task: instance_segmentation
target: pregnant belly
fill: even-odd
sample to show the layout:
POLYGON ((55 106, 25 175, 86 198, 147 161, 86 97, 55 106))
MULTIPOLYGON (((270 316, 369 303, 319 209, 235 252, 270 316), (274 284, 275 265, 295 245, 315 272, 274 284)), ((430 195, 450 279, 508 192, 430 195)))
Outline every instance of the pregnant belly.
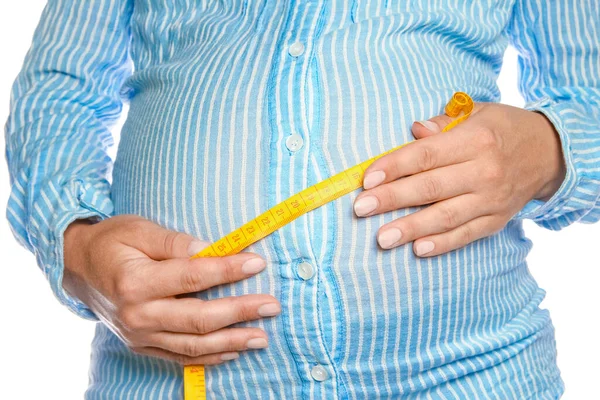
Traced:
MULTIPOLYGON (((423 259, 414 257, 411 244, 384 252, 376 245, 375 234, 381 225, 416 209, 400 210, 380 216, 358 219, 351 213, 355 192, 304 216, 248 249, 261 255, 268 261, 270 268, 257 277, 238 283, 209 290, 199 295, 206 299, 259 292, 273 294, 288 306, 291 312, 311 301, 311 308, 318 315, 319 327, 313 327, 322 333, 332 354, 347 354, 352 343, 359 342, 371 350, 379 345, 398 346, 397 339, 415 355, 442 340, 451 343, 476 337, 485 341, 473 346, 474 351, 486 342, 483 338, 501 334, 515 318, 534 314, 541 298, 539 290, 528 272, 525 261, 531 243, 523 237, 521 223, 514 221, 498 234, 476 242, 463 249, 438 257, 423 259), (301 263, 312 272, 307 280, 299 270, 301 263)), ((201 130, 187 136, 167 131, 141 129, 133 119, 125 129, 114 173, 113 197, 117 214, 130 213, 141 215, 168 228, 186 232, 200 238, 213 241, 230 232, 291 194, 336 172, 317 154, 308 158, 307 168, 297 175, 281 168, 274 169, 268 146, 255 138, 231 138, 230 143, 212 144, 210 134, 201 130)))
MULTIPOLYGON (((211 289, 197 295, 204 299, 255 293, 270 293, 282 302, 282 317, 245 323, 266 330, 274 344, 264 355, 273 363, 309 358, 335 361, 358 380, 365 361, 372 374, 404 375, 408 372, 439 368, 458 360, 498 351, 498 357, 507 357, 548 324, 548 316, 537 308, 544 295, 529 274, 525 261, 531 243, 524 238, 520 222, 512 220, 502 232, 445 255, 424 259, 415 258, 410 244, 386 252, 378 248, 374 237, 379 226, 416 209, 398 210, 381 216, 357 219, 351 210, 356 191, 300 218, 248 248, 268 260, 268 268, 257 276, 240 282, 211 289)), ((181 231, 209 241, 215 241, 294 193, 391 147, 411 140, 407 135, 379 135, 377 126, 366 130, 359 140, 333 135, 331 127, 323 126, 316 131, 329 132, 331 136, 305 136, 302 152, 282 151, 286 137, 273 130, 263 106, 257 105, 251 116, 233 113, 226 124, 215 125, 190 108, 186 118, 170 118, 170 105, 155 102, 153 96, 141 94, 132 101, 129 118, 124 128, 113 176, 113 197, 116 213, 138 214, 171 229, 181 231)), ((250 370, 256 367, 241 361, 250 370)))

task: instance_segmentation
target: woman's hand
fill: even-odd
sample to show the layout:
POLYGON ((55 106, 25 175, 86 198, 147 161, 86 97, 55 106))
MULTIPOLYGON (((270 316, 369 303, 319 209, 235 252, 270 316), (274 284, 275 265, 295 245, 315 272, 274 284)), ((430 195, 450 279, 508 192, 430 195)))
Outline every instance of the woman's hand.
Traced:
POLYGON ((80 220, 70 224, 65 233, 65 271, 63 285, 66 290, 89 306, 104 323, 134 352, 163 358, 185 364, 214 364, 237 358, 240 351, 268 347, 267 333, 257 328, 226 328, 233 323, 278 315, 281 309, 279 302, 270 295, 256 294, 205 301, 195 298, 178 296, 251 277, 265 268, 266 262, 255 254, 246 253, 220 258, 188 258, 208 245, 184 234, 170 231, 137 216, 117 216, 92 225, 80 220))
POLYGON ((363 217, 412 206, 432 204, 427 208, 389 223, 380 228, 377 239, 382 248, 388 249, 414 241, 413 248, 417 256, 435 256, 464 246, 471 242, 498 232, 526 204, 533 199, 547 200, 557 191, 565 177, 565 169, 559 137, 550 122, 541 114, 499 104, 478 103, 470 119, 445 133, 439 133, 452 120, 443 114, 428 121, 415 123, 411 129, 418 140, 374 162, 366 171, 363 185, 365 190, 357 198, 354 204, 355 214, 363 217))

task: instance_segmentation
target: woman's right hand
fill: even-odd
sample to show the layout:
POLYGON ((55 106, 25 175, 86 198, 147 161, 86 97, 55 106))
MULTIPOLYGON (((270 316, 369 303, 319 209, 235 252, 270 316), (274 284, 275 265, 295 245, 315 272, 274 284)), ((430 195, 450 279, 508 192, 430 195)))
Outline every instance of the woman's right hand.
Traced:
POLYGON ((138 216, 116 216, 95 224, 90 224, 86 221, 76 221, 67 228, 64 237, 64 273, 63 288, 82 301, 134 352, 175 361, 185 365, 200 364, 215 364, 237 358, 242 350, 267 348, 268 338, 264 331, 257 328, 228 328, 234 323, 278 315, 281 310, 280 303, 271 295, 257 294, 223 298, 207 301, 183 295, 251 277, 265 268, 266 262, 256 254, 245 253, 219 258, 189 258, 208 244, 185 234, 168 230, 138 216))

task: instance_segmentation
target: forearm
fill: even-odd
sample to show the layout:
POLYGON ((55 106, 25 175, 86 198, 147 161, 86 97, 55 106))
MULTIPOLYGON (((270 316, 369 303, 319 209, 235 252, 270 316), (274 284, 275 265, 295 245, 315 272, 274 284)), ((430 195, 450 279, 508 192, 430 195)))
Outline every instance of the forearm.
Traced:
POLYGON ((112 162, 106 150, 113 143, 109 127, 121 111, 119 91, 124 79, 130 72, 128 57, 129 34, 127 27, 131 5, 128 0, 114 2, 85 2, 49 1, 44 11, 26 59, 13 87, 9 120, 6 125, 6 152, 12 187, 6 215, 19 242, 35 253, 38 263, 50 281, 53 290, 60 301, 82 316, 94 318, 84 304, 66 294, 62 287, 63 265, 63 232, 74 220, 89 218, 104 219, 113 212, 108 178, 112 162))
POLYGON ((565 176, 556 190, 532 201, 518 214, 516 218, 529 218, 548 229, 560 229, 576 221, 595 222, 600 219, 600 45, 596 35, 584 35, 577 31, 600 32, 600 2, 596 0, 585 0, 575 8, 570 0, 559 0, 549 3, 530 0, 516 0, 513 12, 513 18, 508 27, 509 38, 520 54, 519 62, 520 72, 520 89, 527 103, 525 108, 545 115, 557 132, 564 159, 565 176))

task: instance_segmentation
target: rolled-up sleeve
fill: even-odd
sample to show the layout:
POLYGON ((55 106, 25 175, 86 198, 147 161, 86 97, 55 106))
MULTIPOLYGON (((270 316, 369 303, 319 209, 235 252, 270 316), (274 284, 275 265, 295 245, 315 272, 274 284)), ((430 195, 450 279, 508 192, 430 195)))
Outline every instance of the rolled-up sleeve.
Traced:
POLYGON ((124 81, 131 73, 129 20, 131 12, 130 0, 95 0, 89 1, 49 0, 44 10, 22 68, 13 86, 10 113, 5 131, 7 160, 11 179, 11 192, 7 209, 7 218, 15 236, 19 242, 35 254, 38 264, 48 279, 52 289, 59 301, 84 318, 95 319, 93 312, 79 300, 69 295, 62 287, 63 267, 63 232, 73 220, 87 218, 104 219, 111 215, 113 209, 108 178, 112 165, 106 150, 114 143, 109 127, 119 118, 122 107, 120 91, 124 81))
POLYGON ((519 74, 520 90, 526 101, 526 109, 543 113, 554 126, 560 138, 566 167, 566 177, 557 192, 547 201, 532 200, 515 217, 531 219, 539 225, 552 230, 558 230, 577 221, 589 223, 598 222, 600 216, 600 0, 516 0, 512 19, 508 29, 510 41, 519 53, 519 74))

